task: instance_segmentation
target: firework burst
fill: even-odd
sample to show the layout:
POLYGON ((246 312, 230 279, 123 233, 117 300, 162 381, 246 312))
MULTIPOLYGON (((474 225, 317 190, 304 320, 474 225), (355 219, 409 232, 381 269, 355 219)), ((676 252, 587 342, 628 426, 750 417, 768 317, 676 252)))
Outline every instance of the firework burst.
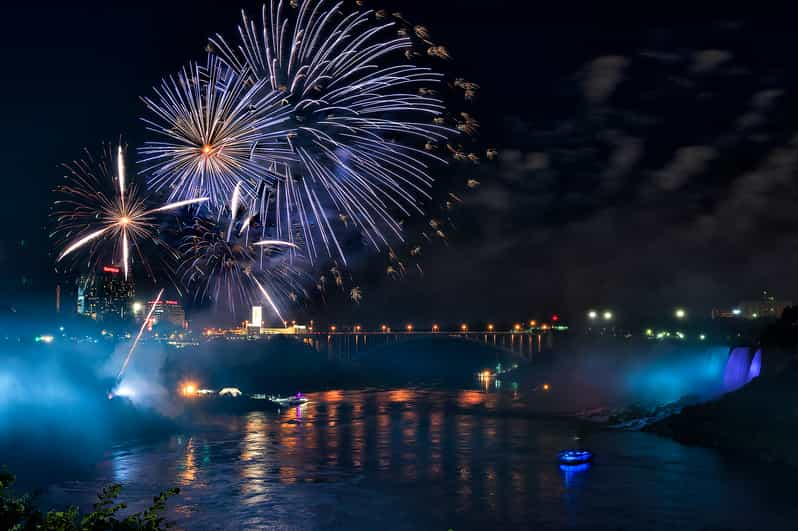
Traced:
POLYGON ((205 68, 192 67, 163 82, 153 99, 144 100, 158 119, 148 121, 152 129, 168 140, 148 143, 141 152, 155 188, 169 189, 172 197, 187 198, 206 193, 214 205, 221 205, 241 181, 241 192, 268 227, 278 239, 293 243, 303 242, 308 257, 337 256, 346 264, 345 245, 340 236, 347 230, 357 230, 369 244, 378 249, 403 236, 400 218, 422 210, 433 182, 430 166, 447 163, 444 157, 422 148, 427 144, 444 145, 461 132, 445 123, 445 106, 434 88, 444 86, 442 74, 408 62, 414 42, 398 30, 396 22, 382 20, 371 11, 342 12, 343 3, 324 0, 298 0, 293 8, 281 0, 264 6, 258 23, 244 15, 236 42, 214 37, 208 64, 205 68))
POLYGON ((55 190, 62 198, 55 202, 53 214, 56 226, 51 236, 59 241, 61 249, 56 262, 60 262, 69 257, 84 257, 87 262, 95 267, 105 260, 122 265, 126 280, 130 273, 131 251, 140 257, 142 263, 147 264, 140 243, 144 240, 169 248, 157 235, 157 214, 204 202, 206 197, 180 201, 152 208, 134 184, 129 184, 126 175, 124 147, 120 146, 114 147, 108 145, 103 150, 99 158, 94 158, 88 150, 84 159, 63 165, 68 171, 65 183, 55 190))
POLYGON ((218 209, 223 207, 235 188, 240 187, 244 195, 254 197, 261 185, 274 185, 275 179, 267 171, 268 166, 285 160, 292 155, 287 149, 285 139, 289 132, 282 127, 289 119, 289 109, 282 105, 280 95, 263 90, 264 82, 254 82, 239 75, 215 56, 209 55, 205 65, 191 64, 176 75, 165 79, 155 90, 155 97, 142 99, 155 117, 144 119, 148 129, 158 135, 159 140, 149 141, 140 149, 141 161, 150 177, 149 182, 153 189, 167 191, 171 200, 183 200, 202 195, 209 197, 211 206, 218 209))

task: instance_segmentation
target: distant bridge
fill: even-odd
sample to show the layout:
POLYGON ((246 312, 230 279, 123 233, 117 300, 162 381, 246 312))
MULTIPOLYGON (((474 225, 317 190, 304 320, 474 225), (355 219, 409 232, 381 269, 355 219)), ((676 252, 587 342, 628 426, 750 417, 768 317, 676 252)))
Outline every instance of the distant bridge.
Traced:
POLYGON ((347 357, 373 347, 410 341, 417 339, 438 338, 449 338, 487 345, 512 355, 529 359, 536 353, 550 350, 553 345, 555 331, 551 329, 537 329, 502 331, 490 330, 417 330, 413 329, 397 330, 364 330, 355 328, 350 330, 309 331, 293 335, 320 352, 326 352, 331 355, 347 357))

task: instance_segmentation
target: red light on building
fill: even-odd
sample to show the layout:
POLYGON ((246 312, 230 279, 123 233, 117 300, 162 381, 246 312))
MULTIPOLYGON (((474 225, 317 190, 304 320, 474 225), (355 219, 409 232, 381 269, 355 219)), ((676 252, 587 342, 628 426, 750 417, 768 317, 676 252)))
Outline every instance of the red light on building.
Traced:
POLYGON ((103 272, 110 273, 120 273, 120 269, 115 267, 108 266, 104 266, 103 268, 103 272))
POLYGON ((171 305, 178 305, 178 301, 168 300, 167 299, 166 304, 171 305))
POLYGON ((558 322, 559 320, 559 316, 556 314, 552 316, 551 320, 554 322, 558 322))

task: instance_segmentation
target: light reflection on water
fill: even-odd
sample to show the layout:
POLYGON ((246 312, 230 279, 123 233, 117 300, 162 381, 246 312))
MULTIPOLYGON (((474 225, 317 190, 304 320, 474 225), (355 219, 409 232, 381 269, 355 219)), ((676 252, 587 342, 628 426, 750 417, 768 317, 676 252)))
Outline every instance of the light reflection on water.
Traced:
POLYGON ((594 432, 582 439, 597 455, 594 466, 577 470, 561 470, 555 459, 558 451, 575 444, 574 435, 583 431, 576 422, 519 415, 509 396, 478 392, 401 389, 390 391, 333 391, 309 395, 311 403, 299 408, 225 415, 201 415, 194 430, 154 445, 116 448, 97 468, 95 480, 51 488, 50 496, 56 501, 91 503, 96 488, 112 480, 126 484, 124 499, 133 509, 143 506, 158 489, 178 485, 183 491, 172 505, 171 517, 187 528, 206 529, 296 528, 387 529, 465 529, 549 527, 616 528, 694 528, 706 527, 747 528, 764 526, 757 513, 769 518, 770 527, 780 527, 783 518, 798 518, 798 510, 774 483, 796 478, 774 475, 772 469, 729 464, 709 450, 685 447, 671 441, 642 433, 594 432))

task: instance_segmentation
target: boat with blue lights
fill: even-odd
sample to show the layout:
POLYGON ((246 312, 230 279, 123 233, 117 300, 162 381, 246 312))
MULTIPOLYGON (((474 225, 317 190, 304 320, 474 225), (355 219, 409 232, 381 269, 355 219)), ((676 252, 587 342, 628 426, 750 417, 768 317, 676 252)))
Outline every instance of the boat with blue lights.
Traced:
POLYGON ((581 465, 589 463, 593 460, 593 453, 588 450, 578 449, 568 449, 560 452, 558 457, 561 465, 581 465))

